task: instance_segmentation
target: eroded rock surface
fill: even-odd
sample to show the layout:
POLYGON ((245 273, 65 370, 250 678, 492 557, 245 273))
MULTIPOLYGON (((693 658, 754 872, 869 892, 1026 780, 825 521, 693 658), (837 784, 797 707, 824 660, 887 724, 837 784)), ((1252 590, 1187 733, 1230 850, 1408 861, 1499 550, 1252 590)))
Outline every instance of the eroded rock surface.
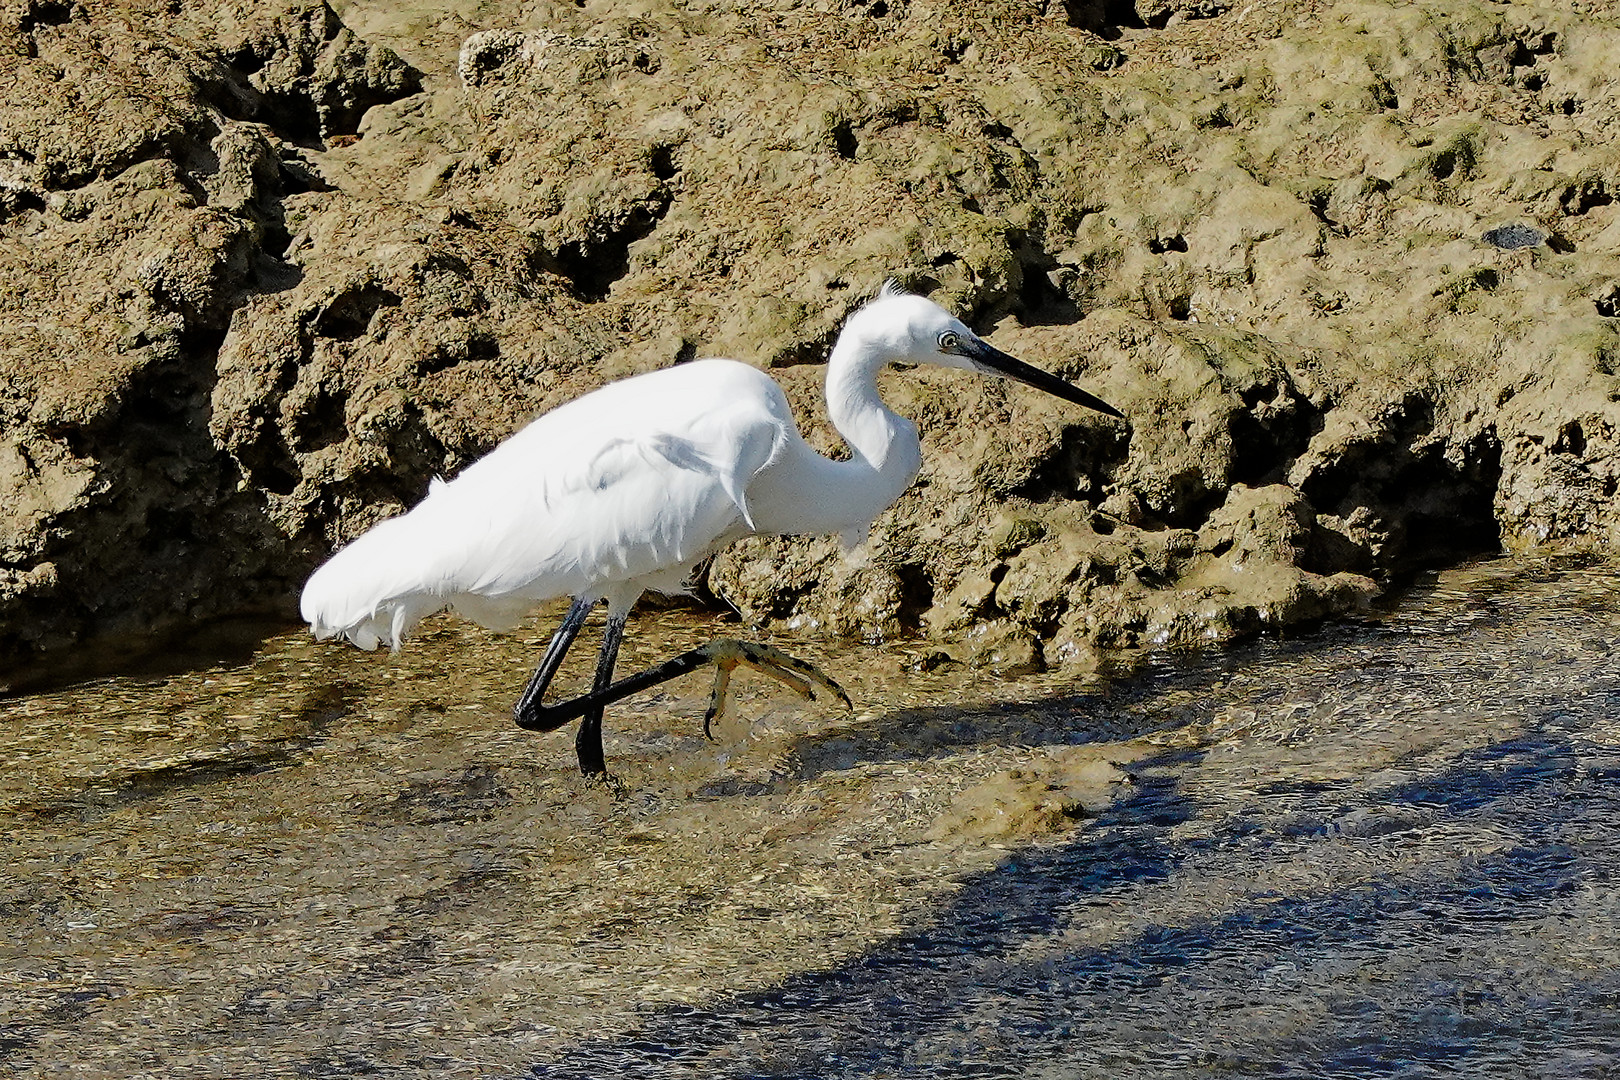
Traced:
POLYGON ((889 399, 924 427, 925 472, 851 563, 826 539, 749 541, 715 559, 704 583, 750 618, 869 638, 919 630, 939 641, 938 657, 1016 671, 1090 662, 1096 648, 1215 641, 1354 609, 1402 569, 1467 553, 1544 544, 1605 548, 1619 538, 1616 362, 1620 355, 1620 21, 1609 12, 1531 3, 1264 0, 1254 3, 784 3, 762 7, 463 6, 26 1, 0 11, 0 660, 16 673, 93 638, 131 637, 254 606, 289 612, 298 581, 329 548, 412 502, 538 412, 611 379, 708 354, 775 368, 819 446, 839 445, 820 418, 820 365, 843 317, 889 273, 949 304, 1006 350, 1080 381, 1131 416, 1129 426, 950 371, 897 373, 889 399))

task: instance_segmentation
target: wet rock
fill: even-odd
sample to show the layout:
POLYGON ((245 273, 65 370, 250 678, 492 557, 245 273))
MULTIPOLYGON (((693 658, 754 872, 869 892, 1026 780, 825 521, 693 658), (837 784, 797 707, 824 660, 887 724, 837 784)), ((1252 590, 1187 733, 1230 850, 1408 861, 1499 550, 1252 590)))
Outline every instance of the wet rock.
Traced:
POLYGON ((94 637, 130 640, 223 614, 284 605, 301 566, 287 564, 280 538, 262 512, 262 497, 207 434, 215 358, 234 315, 252 295, 281 287, 298 273, 279 258, 286 239, 283 200, 300 188, 288 140, 305 138, 274 110, 256 114, 254 101, 303 93, 313 112, 355 120, 366 108, 408 91, 411 81, 398 57, 361 47, 325 5, 290 6, 279 14, 131 4, 112 12, 75 8, 71 19, 18 23, 25 47, 11 57, 0 104, 0 206, 8 241, 0 266, 0 308, 12 329, 0 344, 0 445, 6 446, 0 503, 0 573, 8 585, 0 610, 0 667, 26 676, 34 659, 94 637), (231 66, 243 41, 261 43, 252 74, 231 66), (274 74, 296 70, 303 83, 274 83, 274 74))
POLYGON ((730 355, 774 369, 819 448, 840 448, 819 418, 821 364, 843 318, 888 274, 949 304, 1004 349, 1080 382, 1128 413, 1124 424, 954 371, 908 371, 885 388, 924 433, 921 483, 878 522, 855 564, 826 539, 754 541, 718 557, 697 585, 761 622, 877 640, 922 630, 965 657, 963 634, 985 625, 1046 665, 1109 647, 1217 640, 1344 611, 1415 566, 1538 543, 1600 548, 1616 540, 1616 312, 1615 30, 1595 15, 1473 0, 1443 12, 1386 1, 1238 8, 1202 0, 1042 4, 990 20, 960 4, 804 15, 788 35, 770 11, 714 11, 699 25, 658 3, 634 16, 562 7, 533 18, 496 5, 427 26, 405 13, 369 12, 349 25, 324 3, 119 2, 0 13, 8 66, 0 101, 0 667, 96 637, 135 636, 244 608, 289 610, 299 580, 328 549, 418 499, 434 474, 452 475, 532 416, 606 381, 702 355, 730 355))
POLYGON ((978 616, 990 610, 990 604, 997 588, 997 582, 986 574, 970 573, 961 578, 944 598, 930 608, 927 617, 930 630, 936 636, 950 636, 974 622, 978 616))
POLYGON ((1288 485, 1277 484, 1256 488, 1234 483, 1221 506, 1211 514, 1198 534, 1199 550, 1235 569, 1263 561, 1289 566, 1298 563, 1308 551, 1315 522, 1315 512, 1302 494, 1288 485))
POLYGON ((932 839, 964 841, 992 839, 1025 840, 1070 832, 1111 804, 1127 777, 1117 766, 1131 756, 1115 748, 1101 752, 1088 748, 1071 748, 1053 752, 1023 766, 1000 773, 962 791, 928 833, 932 839))
POLYGON ((1611 513, 1616 491, 1620 491, 1620 472, 1615 466, 1616 436, 1614 422, 1603 416, 1567 419, 1554 431, 1527 431, 1504 448, 1504 480, 1497 493, 1497 507, 1503 518, 1513 524, 1503 539, 1518 549, 1549 544, 1590 544, 1598 535, 1620 542, 1620 529, 1613 523, 1611 513))
POLYGON ((707 577, 708 587, 726 598, 751 623, 783 620, 789 628, 811 634, 828 634, 875 642, 893 639, 903 632, 900 617, 905 607, 906 585, 895 568, 835 554, 837 542, 826 538, 814 543, 773 538, 754 538, 740 542, 714 560, 707 577))
POLYGON ((1013 676, 1035 673, 1045 669, 1040 643, 1031 631, 1018 624, 998 620, 974 625, 963 632, 962 637, 965 655, 972 666, 984 668, 998 675, 1013 676))

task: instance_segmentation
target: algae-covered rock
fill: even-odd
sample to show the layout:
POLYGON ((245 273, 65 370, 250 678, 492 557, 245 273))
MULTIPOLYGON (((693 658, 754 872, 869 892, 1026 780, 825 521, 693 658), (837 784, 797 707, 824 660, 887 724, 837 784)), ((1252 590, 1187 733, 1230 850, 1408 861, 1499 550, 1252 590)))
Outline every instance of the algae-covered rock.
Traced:
POLYGON ((889 274, 949 305, 1003 349, 1080 382, 1128 414, 1127 424, 959 372, 919 369, 885 380, 888 398, 923 428, 925 470, 851 563, 829 540, 756 540, 718 556, 696 584, 756 620, 871 639, 919 632, 998 669, 1086 662, 1098 647, 1214 641, 1348 610, 1413 566, 1531 544, 1602 547, 1616 541, 1620 243, 1620 26, 1611 12, 1512 0, 967 4, 690 8, 657 0, 620 11, 551 1, 426 10, 367 3, 103 0, 14 6, 0 20, 0 661, 24 678, 41 657, 116 634, 131 639, 247 608, 289 613, 299 580, 333 546, 418 499, 433 475, 452 475, 535 414, 611 379, 709 354, 773 368, 819 448, 837 450, 818 401, 821 366, 842 319, 889 274))
POLYGON ((949 809, 934 822, 929 838, 960 843, 990 839, 1024 840, 1068 833, 1112 804, 1122 786, 1128 786, 1127 774, 1117 767, 1138 755, 1135 747, 1115 745, 1102 748, 1072 747, 1052 752, 1023 765, 990 777, 958 793, 949 809))

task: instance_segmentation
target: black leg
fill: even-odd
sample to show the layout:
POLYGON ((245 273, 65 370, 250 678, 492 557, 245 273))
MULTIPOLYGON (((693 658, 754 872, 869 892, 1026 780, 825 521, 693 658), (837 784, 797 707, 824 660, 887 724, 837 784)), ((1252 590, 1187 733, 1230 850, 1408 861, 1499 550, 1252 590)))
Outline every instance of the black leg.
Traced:
POLYGON ((542 703, 543 694, 554 677, 559 666, 587 618, 593 602, 576 599, 553 636, 539 666, 529 681, 514 709, 514 717, 518 726, 528 730, 551 731, 561 726, 581 713, 571 712, 559 715, 542 703))
POLYGON ((553 730, 571 720, 711 663, 717 663, 740 652, 750 659, 767 659, 767 664, 749 664, 765 671, 770 666, 786 673, 798 692, 814 700, 813 685, 822 685, 847 707, 852 707, 847 694, 836 684, 811 666, 779 652, 731 639, 718 639, 703 646, 689 650, 642 672, 626 677, 587 694, 551 705, 534 704, 529 722, 519 719, 519 725, 532 730, 553 730), (757 657, 758 653, 768 653, 769 657, 757 657))
POLYGON ((704 721, 706 734, 715 715, 724 707, 731 668, 743 663, 777 679, 808 699, 815 699, 817 685, 851 708, 848 694, 816 668, 770 647, 723 638, 680 654, 645 671, 614 682, 613 674, 625 626, 625 617, 609 615, 591 693, 549 705, 541 699, 584 623, 594 602, 576 599, 552 638, 538 667, 513 710, 516 724, 527 730, 552 731, 577 718, 583 719, 576 736, 576 753, 581 772, 588 777, 607 777, 601 732, 605 706, 713 662, 720 670, 704 721))
MULTIPOLYGON (((605 755, 602 740, 602 726, 605 704, 596 704, 583 715, 576 737, 576 752, 580 770, 585 776, 606 775, 605 755)), ((626 615, 610 615, 605 628, 594 680, 592 696, 599 695, 610 686, 625 626, 626 615)))

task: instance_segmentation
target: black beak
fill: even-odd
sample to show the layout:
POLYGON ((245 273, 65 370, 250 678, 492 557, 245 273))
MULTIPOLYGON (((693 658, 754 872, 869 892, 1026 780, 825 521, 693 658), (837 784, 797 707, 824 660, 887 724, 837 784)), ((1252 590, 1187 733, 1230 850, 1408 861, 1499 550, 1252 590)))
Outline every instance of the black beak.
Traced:
POLYGON ((1123 413, 1091 394, 1054 375, 1013 358, 981 340, 974 339, 965 344, 962 350, 967 356, 986 370, 1023 383, 1062 399, 1121 419, 1126 419, 1123 413))

